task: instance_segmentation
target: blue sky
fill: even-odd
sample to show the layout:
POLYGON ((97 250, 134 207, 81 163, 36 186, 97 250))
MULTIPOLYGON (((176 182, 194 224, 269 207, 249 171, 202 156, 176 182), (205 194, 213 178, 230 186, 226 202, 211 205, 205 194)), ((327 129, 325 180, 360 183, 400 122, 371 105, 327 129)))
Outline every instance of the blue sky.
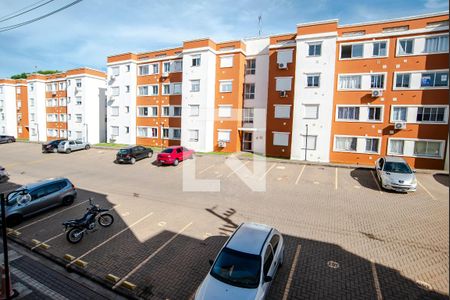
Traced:
MULTIPOLYGON (((36 69, 55 69, 64 70, 84 66, 105 70, 106 56, 126 52, 140 52, 178 46, 185 40, 209 37, 216 41, 221 41, 256 36, 258 31, 257 18, 261 13, 263 35, 290 32, 294 32, 297 23, 337 18, 344 24, 399 17, 448 10, 448 0, 380 0, 376 1, 354 0, 276 0, 146 0, 84 0, 78 4, 48 18, 20 28, 5 32, 0 32, 0 78, 7 77, 20 72, 30 72, 36 69)), ((0 23, 0 27, 8 26, 34 18, 71 2, 73 0, 56 0, 34 12, 15 19, 0 23)), ((33 3, 38 0, 1 0, 0 5, 0 18, 33 3)))

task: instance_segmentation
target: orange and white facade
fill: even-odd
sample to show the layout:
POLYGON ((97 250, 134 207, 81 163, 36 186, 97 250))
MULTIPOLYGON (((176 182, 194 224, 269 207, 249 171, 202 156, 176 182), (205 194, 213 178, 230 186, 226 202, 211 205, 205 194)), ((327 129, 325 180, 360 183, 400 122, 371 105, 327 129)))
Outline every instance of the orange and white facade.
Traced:
POLYGON ((218 43, 206 38, 184 42, 181 47, 137 54, 127 53, 108 57, 107 140, 119 143, 155 146, 183 145, 198 151, 220 151, 227 152, 250 151, 271 156, 310 161, 370 165, 379 157, 385 155, 403 156, 413 167, 443 169, 448 135, 448 12, 413 17, 351 25, 341 25, 335 20, 298 24, 296 32, 285 34, 218 43))
POLYGON ((3 127, 0 120, 0 132, 4 127, 6 134, 36 142, 44 142, 62 138, 80 139, 90 143, 99 143, 106 140, 106 73, 88 68, 80 68, 61 73, 48 75, 32 74, 25 80, 0 80, 0 106, 4 106, 6 121, 3 127))

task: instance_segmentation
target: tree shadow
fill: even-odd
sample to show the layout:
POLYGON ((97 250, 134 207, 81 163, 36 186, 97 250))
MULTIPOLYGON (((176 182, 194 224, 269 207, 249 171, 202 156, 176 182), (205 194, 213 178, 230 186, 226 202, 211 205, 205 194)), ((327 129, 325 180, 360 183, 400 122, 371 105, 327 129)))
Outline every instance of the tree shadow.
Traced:
POLYGON ((436 181, 443 185, 447 187, 449 187, 449 175, 447 174, 441 174, 437 173, 439 174, 434 174, 433 177, 436 181))

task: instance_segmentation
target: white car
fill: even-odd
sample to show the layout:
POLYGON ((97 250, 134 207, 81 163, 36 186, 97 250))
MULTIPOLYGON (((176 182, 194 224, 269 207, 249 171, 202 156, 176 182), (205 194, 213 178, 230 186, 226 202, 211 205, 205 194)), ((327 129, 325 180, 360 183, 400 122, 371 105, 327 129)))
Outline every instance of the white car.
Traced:
POLYGON ((199 287, 195 296, 195 300, 215 300, 235 299, 237 300, 264 299, 268 296, 269 289, 278 269, 283 264, 284 248, 283 238, 280 232, 270 226, 253 223, 243 223, 236 230, 223 247, 213 263, 210 271, 199 287))
POLYGON ((66 153, 68 154, 74 151, 81 150, 88 150, 90 149, 90 145, 80 140, 67 140, 60 142, 57 149, 58 152, 66 153))
POLYGON ((383 188, 400 192, 412 192, 416 191, 417 186, 417 182, 415 174, 415 171, 412 170, 404 159, 397 157, 387 156, 378 159, 375 163, 376 171, 377 176, 383 188))

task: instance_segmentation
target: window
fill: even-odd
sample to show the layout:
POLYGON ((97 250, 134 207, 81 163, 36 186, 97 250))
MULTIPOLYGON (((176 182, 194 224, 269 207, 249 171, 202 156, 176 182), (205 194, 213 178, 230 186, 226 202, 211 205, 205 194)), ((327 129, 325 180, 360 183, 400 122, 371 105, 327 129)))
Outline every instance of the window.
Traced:
POLYGON ((374 74, 376 75, 371 75, 371 88, 374 89, 383 89, 384 87, 384 74, 374 74))
POLYGON ((53 102, 52 99, 49 99, 45 102, 47 102, 47 107, 52 107, 53 106, 53 102))
POLYGON ((112 74, 112 75, 117 76, 119 75, 120 71, 119 67, 113 67, 111 68, 112 74))
POLYGON ((18 126, 17 128, 18 132, 18 134, 22 134, 23 132, 22 126, 18 126))
POLYGON ((364 139, 366 140, 365 152, 368 153, 378 153, 379 147, 379 139, 377 138, 368 138, 364 139))
POLYGON ((143 65, 138 67, 138 75, 142 76, 147 75, 151 74, 150 73, 149 65, 143 65))
POLYGON ((158 128, 154 127, 138 127, 137 134, 138 137, 155 138, 159 137, 158 136, 158 128))
POLYGON ((218 130, 218 141, 229 142, 230 142, 230 138, 231 132, 230 130, 218 130))
POLYGON ((448 35, 443 35, 445 36, 432 37, 426 38, 425 44, 425 48, 424 52, 427 53, 437 53, 448 52, 449 48, 448 47, 449 40, 448 39, 448 35))
POLYGON ((310 43, 308 46, 308 56, 321 56, 321 49, 322 43, 310 43))
POLYGON ((244 108, 243 111, 243 121, 244 123, 248 123, 253 124, 254 120, 254 108, 244 108))
POLYGON ((319 109, 319 105, 304 105, 304 119, 318 119, 319 109))
POLYGON ((157 85, 150 85, 148 86, 139 86, 138 89, 138 96, 154 96, 158 95, 159 90, 159 86, 157 85))
POLYGON ((162 138, 165 139, 169 139, 169 128, 163 128, 162 131, 162 138))
POLYGON ((59 103, 60 106, 66 106, 67 104, 66 98, 60 98, 59 103))
POLYGON ((392 121, 396 122, 397 121, 401 121, 406 122, 407 118, 407 107, 393 107, 392 121))
POLYGON ((422 73, 421 82, 421 87, 444 87, 448 86, 448 72, 428 72, 426 73, 422 73))
POLYGON ((131 133, 130 132, 130 130, 128 126, 124 126, 125 132, 127 134, 131 133))
POLYGON ((59 85, 59 90, 65 90, 65 83, 64 82, 60 82, 59 85))
POLYGON ((344 151, 355 152, 356 150, 357 142, 357 138, 355 137, 341 137, 337 136, 336 138, 335 136, 335 150, 338 151, 344 151))
POLYGON ((339 88, 345 90, 350 90, 361 89, 361 82, 362 76, 360 75, 341 75, 343 76, 339 76, 339 88))
POLYGON ((125 113, 129 113, 130 111, 130 106, 125 106, 124 109, 125 113))
POLYGON ((67 115, 65 114, 60 114, 60 121, 63 122, 67 122, 67 115))
POLYGON ((30 113, 30 120, 31 122, 35 122, 35 113, 30 113))
POLYGON ((76 122, 78 123, 82 123, 82 115, 80 114, 75 114, 76 122))
POLYGON ((228 68, 233 66, 233 55, 229 55, 227 56, 221 56, 220 59, 220 68, 228 68))
POLYGON ((275 105, 274 108, 275 108, 274 117, 276 118, 289 119, 290 117, 290 108, 292 108, 288 105, 275 105))
POLYGON ((111 126, 111 135, 114 136, 118 136, 119 134, 119 127, 117 126, 111 126))
POLYGON ((130 87, 131 86, 127 85, 125 87, 125 92, 128 93, 130 92, 130 87))
POLYGON ((403 39, 405 40, 400 40, 399 45, 398 54, 400 55, 404 55, 413 54, 413 49, 414 39, 403 39))
POLYGON ((119 116, 119 107, 117 106, 113 106, 115 107, 111 107, 111 116, 119 116))
POLYGON ((192 56, 192 67, 197 67, 201 65, 201 56, 199 55, 197 56, 192 56))
POLYGON ((182 112, 182 108, 179 106, 174 106, 173 109, 173 116, 176 117, 181 117, 182 112))
POLYGON ((377 42, 373 43, 373 51, 372 56, 377 57, 382 57, 387 55, 387 45, 386 41, 382 41, 384 42, 377 42))
POLYGON ((417 116, 417 121, 422 122, 444 122, 444 117, 446 109, 445 107, 418 107, 417 116))
POLYGON ((415 141, 414 148, 414 154, 415 156, 434 157, 441 157, 441 142, 423 141, 415 141))
POLYGON ((381 112, 382 108, 380 107, 369 107, 368 110, 368 120, 371 121, 381 121, 381 112))
POLYGON ((320 83, 320 74, 311 74, 307 75, 307 87, 319 87, 320 83))
POLYGON ((188 115, 193 116, 199 116, 199 105, 189 105, 190 110, 190 114, 188 115))
POLYGON ((288 146, 289 144, 289 133, 277 132, 273 132, 273 145, 276 146, 288 146))
POLYGON ((410 86, 410 82, 411 74, 407 73, 402 73, 400 74, 396 74, 396 87, 399 88, 409 88, 410 86))
POLYGON ((30 107, 34 107, 35 105, 35 103, 34 98, 30 98, 29 100, 30 104, 30 107))
POLYGON ((247 59, 246 62, 246 75, 251 75, 255 74, 256 70, 256 59, 247 59))
POLYGON ((80 106, 81 104, 82 106, 82 101, 81 97, 76 97, 76 105, 80 106))
POLYGON ((200 90, 200 80, 191 80, 191 92, 199 92, 200 90))
MULTIPOLYGON (((17 103, 17 108, 21 109, 20 108, 22 107, 21 100, 18 100, 17 103)), ((0 107, 4 106, 2 105, 3 101, 4 100, 1 100, 0 103, 0 107)))
POLYGON ((221 93, 230 92, 232 92, 232 81, 220 81, 219 85, 219 89, 221 93))
POLYGON ((150 69, 151 73, 152 74, 158 74, 159 72, 159 63, 157 63, 149 65, 152 67, 150 69))
POLYGON ((170 84, 163 84, 163 88, 162 95, 170 95, 170 84))
POLYGON ((363 44, 354 44, 352 45, 341 45, 341 54, 340 58, 342 59, 355 58, 359 58, 363 57, 363 44))
MULTIPOLYGON (((0 94, 3 94, 4 93, 3 86, 0 86, 0 94)), ((31 86, 30 87, 31 89, 31 86)))
POLYGON ((289 49, 287 50, 278 50, 277 53, 277 63, 280 64, 285 64, 292 63, 293 59, 293 49, 289 49))
POLYGON ((218 110, 218 116, 224 118, 230 118, 232 114, 232 106, 230 105, 219 105, 218 110))
POLYGON ((192 130, 189 130, 189 141, 192 142, 198 142, 199 138, 199 130, 195 130, 196 129, 192 130))
POLYGON ((351 120, 358 121, 359 119, 359 117, 360 107, 338 107, 338 120, 351 120))
POLYGON ((402 155, 404 154, 404 140, 394 140, 390 139, 389 142, 389 154, 393 154, 402 155))
POLYGON ((171 91, 173 95, 180 95, 182 92, 182 83, 173 83, 172 86, 172 91, 171 91))
POLYGON ((246 83, 244 87, 244 99, 255 99, 255 84, 253 83, 246 83))
POLYGON ((179 140, 180 138, 181 140, 181 129, 176 128, 174 129, 173 130, 173 139, 179 140))
POLYGON ((169 73, 171 70, 171 63, 169 62, 164 62, 163 65, 163 73, 169 73))
POLYGON ((112 96, 119 96, 119 87, 113 87, 111 88, 112 92, 112 96))
POLYGON ((82 86, 82 84, 81 79, 76 79, 76 86, 77 88, 81 88, 82 86))
POLYGON ((167 117, 170 116, 170 106, 163 106, 162 109, 162 116, 163 116, 167 117))
POLYGON ((130 72, 131 67, 129 66, 131 65, 127 65, 125 66, 126 68, 126 72, 130 72))
POLYGON ((291 89, 292 77, 277 77, 276 80, 276 91, 291 91, 291 89))
POLYGON ((172 72, 182 72, 182 60, 177 60, 173 62, 173 67, 172 65, 173 69, 172 72))
POLYGON ((158 107, 156 106, 152 106, 150 107, 138 107, 138 117, 156 117, 158 114, 158 107))
POLYGON ((305 150, 316 150, 317 138, 317 136, 315 135, 311 135, 305 136, 307 135, 302 135, 302 138, 301 149, 305 150))

